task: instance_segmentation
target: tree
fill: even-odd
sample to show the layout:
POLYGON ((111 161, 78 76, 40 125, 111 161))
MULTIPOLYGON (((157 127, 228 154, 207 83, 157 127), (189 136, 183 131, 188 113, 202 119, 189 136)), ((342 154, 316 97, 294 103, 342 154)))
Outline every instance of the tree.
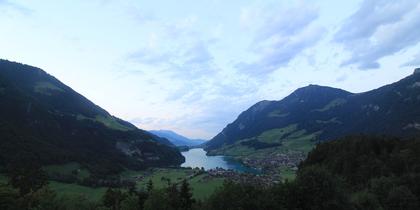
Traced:
POLYGON ((146 187, 147 192, 150 193, 154 188, 153 182, 150 178, 149 180, 146 187))
POLYGON ((127 183, 128 185, 128 193, 131 195, 135 195, 137 192, 137 187, 135 182, 131 182, 127 183))
POLYGON ((364 191, 362 192, 357 193, 351 197, 353 197, 353 198, 352 202, 357 210, 383 210, 383 208, 377 198, 376 195, 369 192, 364 191))
POLYGON ((39 210, 37 209, 48 210, 55 210, 59 209, 63 207, 62 205, 63 204, 58 201, 56 192, 52 190, 47 186, 44 187, 31 194, 29 194, 25 195, 23 199, 26 201, 24 202, 28 209, 39 210))
POLYGON ((138 198, 139 208, 139 209, 143 209, 144 208, 144 204, 145 202, 148 198, 149 194, 148 192, 140 191, 137 193, 138 198))
POLYGON ((29 193, 34 192, 40 189, 48 183, 46 173, 42 170, 41 166, 37 161, 31 160, 33 158, 29 158, 22 157, 11 162, 8 167, 8 171, 9 181, 12 186, 18 189, 21 196, 29 193))
POLYGON ((395 187, 396 183, 395 178, 389 177, 378 177, 380 178, 375 178, 370 180, 369 183, 369 192, 373 193, 377 198, 379 202, 383 204, 386 200, 390 191, 395 187))
POLYGON ((409 210, 416 210, 420 208, 419 204, 417 199, 413 194, 407 187, 403 186, 398 186, 400 187, 396 187, 390 191, 386 202, 387 209, 392 210, 402 210, 400 209, 409 210))
POLYGON ((261 188, 253 186, 248 184, 242 183, 237 184, 230 181, 227 181, 214 193, 210 197, 205 205, 210 209, 215 210, 234 210, 238 209, 243 210, 265 210, 276 209, 271 206, 273 202, 269 202, 268 198, 267 191, 261 188))
POLYGON ((299 197, 300 202, 296 205, 302 209, 321 210, 331 210, 350 209, 350 203, 348 199, 348 195, 343 191, 342 183, 340 179, 333 175, 323 168, 313 166, 302 169, 298 174, 296 180, 297 193, 299 197))
POLYGON ((121 205, 121 202, 125 199, 126 195, 125 194, 120 191, 122 190, 116 189, 108 188, 103 197, 103 203, 106 207, 110 207, 112 210, 116 210, 120 209, 121 205))
POLYGON ((172 209, 180 209, 181 203, 180 195, 176 184, 170 184, 170 181, 168 181, 168 186, 166 189, 167 200, 168 200, 170 206, 174 208, 172 209))
POLYGON ((165 191, 163 190, 154 190, 152 191, 151 191, 147 200, 145 201, 144 206, 144 210, 172 210, 175 208, 172 208, 168 201, 168 197, 165 191))
POLYGON ((193 203, 195 202, 193 198, 192 197, 191 189, 188 182, 184 179, 181 184, 180 191, 180 197, 181 203, 180 205, 181 209, 186 210, 191 210, 192 208, 193 203))
POLYGON ((129 195, 131 196, 128 196, 122 201, 121 206, 121 210, 137 210, 142 209, 139 203, 138 197, 133 195, 129 195))
POLYGON ((17 191, 8 185, 0 184, 0 209, 5 210, 18 210, 18 199, 19 195, 17 191))
POLYGON ((101 205, 99 207, 99 204, 91 201, 87 198, 84 196, 81 195, 77 196, 69 196, 61 197, 59 201, 62 204, 63 208, 63 209, 70 210, 74 209, 81 210, 94 210, 92 209, 99 210, 109 210, 109 208, 106 208, 101 205))

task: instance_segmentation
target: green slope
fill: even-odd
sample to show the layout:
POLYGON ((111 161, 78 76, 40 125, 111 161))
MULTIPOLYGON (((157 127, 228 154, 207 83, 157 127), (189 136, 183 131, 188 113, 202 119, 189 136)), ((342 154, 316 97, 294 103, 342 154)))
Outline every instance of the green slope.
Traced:
POLYGON ((0 167, 20 159, 29 159, 40 162, 44 165, 63 164, 74 162, 81 165, 92 173, 99 175, 115 174, 126 168, 140 169, 152 166, 161 166, 180 165, 184 159, 178 150, 166 140, 139 129, 129 123, 111 115, 107 111, 96 105, 55 78, 38 68, 8 61, 0 60, 0 117, 0 167))

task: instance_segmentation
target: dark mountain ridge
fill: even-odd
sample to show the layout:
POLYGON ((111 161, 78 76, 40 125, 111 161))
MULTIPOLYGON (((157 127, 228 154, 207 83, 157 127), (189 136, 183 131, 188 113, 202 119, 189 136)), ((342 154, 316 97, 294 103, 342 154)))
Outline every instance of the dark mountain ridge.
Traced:
POLYGON ((0 60, 0 134, 1 138, 0 145, 0 165, 5 165, 14 159, 27 156, 39 161, 43 164, 56 164, 74 161, 80 163, 95 173, 114 173, 126 168, 140 169, 150 166, 177 165, 184 161, 183 156, 168 141, 140 129, 129 123, 111 115, 104 110, 42 70, 38 68, 4 60, 0 60))
POLYGON ((222 132, 217 135, 206 144, 206 150, 210 151, 231 145, 240 141, 247 141, 274 129, 283 129, 284 133, 278 134, 275 142, 281 142, 291 136, 298 135, 297 131, 308 134, 313 134, 311 141, 315 143, 339 138, 351 134, 389 135, 403 137, 410 137, 420 134, 420 74, 418 68, 415 73, 395 83, 367 92, 357 94, 334 88, 312 85, 298 89, 280 101, 261 101, 239 115, 235 121, 225 127, 222 132), (293 127, 292 131, 285 131, 289 128, 293 127))

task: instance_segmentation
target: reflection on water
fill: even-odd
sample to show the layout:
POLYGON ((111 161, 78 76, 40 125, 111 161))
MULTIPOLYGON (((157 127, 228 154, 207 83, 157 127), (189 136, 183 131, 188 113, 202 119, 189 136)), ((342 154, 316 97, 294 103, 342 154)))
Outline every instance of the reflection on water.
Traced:
POLYGON ((204 167, 205 170, 213 169, 217 167, 225 169, 231 169, 236 170, 241 172, 258 173, 258 170, 247 167, 240 162, 228 157, 224 156, 207 156, 205 151, 201 148, 195 148, 185 152, 182 152, 182 154, 185 158, 185 162, 180 166, 185 167, 193 167, 191 168, 200 167, 198 168, 204 167))

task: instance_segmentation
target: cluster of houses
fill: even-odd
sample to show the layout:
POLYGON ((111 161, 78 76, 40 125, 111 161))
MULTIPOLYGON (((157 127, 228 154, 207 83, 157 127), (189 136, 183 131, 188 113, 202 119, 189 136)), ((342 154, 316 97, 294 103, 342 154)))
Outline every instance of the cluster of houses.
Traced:
POLYGON ((231 169, 215 168, 216 169, 211 169, 207 171, 208 177, 208 179, 213 178, 224 178, 237 183, 245 183, 257 186, 264 186, 268 187, 281 181, 281 178, 279 174, 275 175, 262 174, 244 173, 236 171, 231 169))
POLYGON ((293 151, 295 152, 283 153, 274 153, 268 154, 264 157, 260 158, 245 158, 243 161, 244 164, 250 167, 257 168, 264 171, 265 173, 276 172, 277 172, 279 168, 289 168, 293 170, 297 170, 299 163, 305 159, 306 158, 305 153, 297 151, 293 151))

